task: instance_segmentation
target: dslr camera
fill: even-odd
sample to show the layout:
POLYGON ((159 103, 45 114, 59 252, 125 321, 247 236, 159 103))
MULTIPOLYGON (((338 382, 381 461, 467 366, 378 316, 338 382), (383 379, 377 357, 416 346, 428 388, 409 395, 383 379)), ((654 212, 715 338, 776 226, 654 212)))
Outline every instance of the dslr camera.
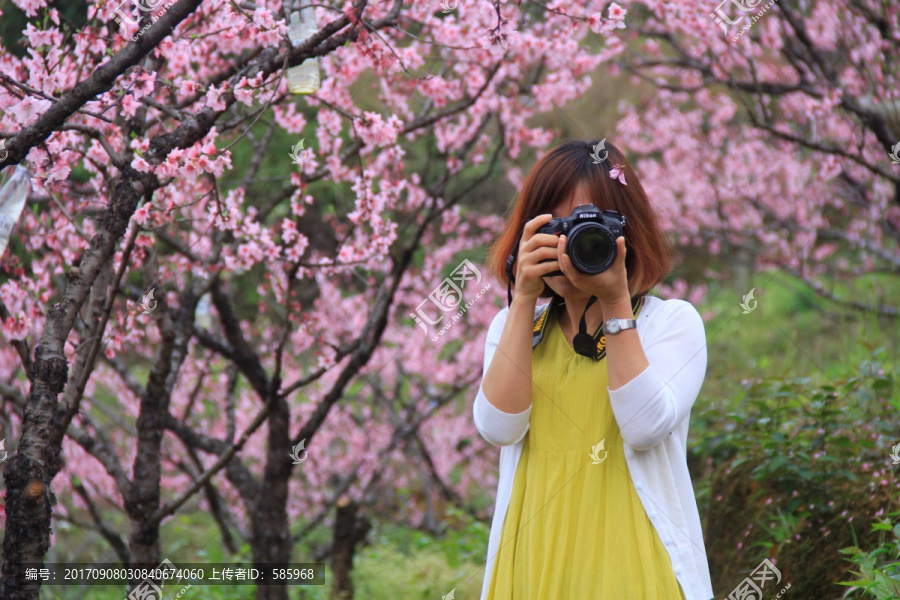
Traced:
MULTIPOLYGON (((582 204, 575 207, 570 216, 554 218, 535 232, 567 236, 566 251, 576 269, 587 274, 595 274, 603 272, 613 265, 617 257, 616 239, 623 234, 623 228, 626 223, 626 217, 613 210, 601 211, 591 204, 582 204)), ((562 276, 562 272, 558 270, 544 276, 562 276)))

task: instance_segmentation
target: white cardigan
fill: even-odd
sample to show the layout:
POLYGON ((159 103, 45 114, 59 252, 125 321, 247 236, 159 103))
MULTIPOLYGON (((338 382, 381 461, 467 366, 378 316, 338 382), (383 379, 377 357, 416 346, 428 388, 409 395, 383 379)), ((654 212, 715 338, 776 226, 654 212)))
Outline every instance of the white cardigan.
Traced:
MULTIPOLYGON (((612 408, 622 434, 626 459, 637 492, 648 516, 669 554, 675 574, 688 600, 709 600, 713 594, 698 510, 686 462, 686 444, 690 411, 704 380, 707 361, 705 329, 700 315, 690 303, 676 299, 665 300, 646 295, 637 320, 637 332, 650 366, 618 390, 608 390, 612 408)), ((489 542, 481 600, 486 600, 514 478, 530 419, 531 407, 517 414, 503 412, 488 402, 480 385, 473 407, 475 425, 482 437, 491 444, 500 446, 498 491, 489 542)), ((487 334, 483 374, 487 372, 508 316, 508 308, 504 308, 494 317, 487 334)), ((535 318, 548 306, 536 306, 535 318)))

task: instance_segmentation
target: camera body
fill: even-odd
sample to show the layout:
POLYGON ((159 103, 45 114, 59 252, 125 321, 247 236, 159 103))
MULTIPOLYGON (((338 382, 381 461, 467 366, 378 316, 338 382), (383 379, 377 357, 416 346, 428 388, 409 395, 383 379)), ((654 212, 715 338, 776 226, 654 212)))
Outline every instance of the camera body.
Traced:
MULTIPOLYGON (((566 251, 576 269, 587 274, 595 274, 603 272, 613 265, 617 257, 616 239, 623 234, 623 229, 626 224, 626 217, 613 210, 600 210, 592 204, 582 204, 575 207, 570 216, 554 218, 535 232, 567 236, 566 251)), ((558 270, 544 276, 559 276, 564 274, 558 270)))

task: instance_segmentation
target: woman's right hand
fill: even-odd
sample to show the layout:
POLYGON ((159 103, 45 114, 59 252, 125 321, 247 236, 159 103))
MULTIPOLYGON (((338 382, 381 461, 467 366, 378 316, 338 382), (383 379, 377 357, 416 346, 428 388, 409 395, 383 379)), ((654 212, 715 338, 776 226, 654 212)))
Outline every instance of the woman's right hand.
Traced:
POLYGON ((547 274, 560 269, 557 247, 559 236, 545 233, 535 233, 538 228, 547 223, 553 218, 551 214, 544 214, 531 219, 525 224, 516 262, 515 294, 520 296, 538 298, 543 291, 545 284, 542 277, 547 274))

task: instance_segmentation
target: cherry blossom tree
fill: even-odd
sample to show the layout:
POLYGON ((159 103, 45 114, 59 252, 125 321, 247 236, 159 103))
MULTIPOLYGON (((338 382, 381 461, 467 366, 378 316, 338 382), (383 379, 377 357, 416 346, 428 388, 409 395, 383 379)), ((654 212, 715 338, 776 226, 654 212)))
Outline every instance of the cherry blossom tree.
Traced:
MULTIPOLYGON (((226 547, 237 533, 249 542, 255 562, 290 562, 293 544, 325 522, 335 504, 437 530, 435 502, 452 502, 477 515, 471 496, 475 472, 491 470, 496 456, 477 440, 466 403, 480 375, 483 337, 501 295, 472 260, 503 222, 494 214, 481 214, 471 200, 482 186, 528 148, 546 148, 553 134, 527 121, 585 93, 594 69, 620 52, 624 15, 618 6, 595 3, 562 11, 562 4, 436 1, 315 3, 316 34, 292 46, 285 25, 296 4, 223 0, 87 4, 81 23, 42 0, 14 0, 27 22, 18 41, 27 52, 0 52, 0 133, 5 149, 0 168, 23 163, 31 169, 33 191, 0 266, 1 397, 12 418, 15 440, 5 469, 2 597, 37 599, 39 586, 24 584, 24 564, 42 564, 55 519, 94 528, 124 564, 160 562, 159 524, 198 499, 216 520, 226 547), (323 80, 315 93, 298 97, 287 90, 287 70, 317 58, 323 80), (101 501, 126 515, 128 532, 116 531, 100 509, 101 501), (286 156, 271 156, 273 148, 295 147, 290 168, 286 156), (446 304, 422 306, 437 287, 446 304), (457 297, 445 294, 456 277, 457 297)), ((336 537, 330 550, 336 572, 347 567, 347 547, 336 537)), ((285 588, 258 587, 257 598, 286 598, 285 588)))
MULTIPOLYGON (((478 264, 483 246, 503 223, 475 202, 487 182, 503 172, 514 187, 523 175, 519 159, 548 147, 555 134, 529 121, 586 94, 598 66, 631 74, 639 101, 623 107, 616 139, 635 157, 642 180, 682 249, 785 269, 824 296, 857 308, 897 316, 897 304, 826 286, 823 277, 897 272, 900 213, 897 92, 898 6, 873 0, 782 2, 518 2, 444 0, 313 4, 318 33, 294 46, 286 33, 294 3, 209 0, 86 3, 81 17, 39 0, 18 0, 3 18, 25 22, 18 37, 0 39, 0 169, 22 163, 31 170, 33 190, 0 264, 0 396, 14 435, 6 442, 2 598, 37 598, 38 587, 23 584, 23 564, 44 561, 54 519, 95 529, 122 563, 155 563, 165 556, 159 526, 173 515, 200 505, 214 517, 226 548, 245 538, 257 563, 290 562, 293 545, 319 526, 334 524, 335 538, 312 559, 331 557, 336 581, 346 588, 353 547, 381 517, 440 532, 439 506, 449 502, 485 519, 475 474, 494 472, 496 454, 474 432, 469 405, 481 368, 484 333, 503 298, 478 264), (289 93, 287 71, 315 58, 321 69, 321 86, 309 96, 289 93), (100 506, 117 506, 129 528, 117 531, 100 506)), ((258 588, 257 598, 286 598, 284 588, 258 588)), ((686 291, 679 281, 668 292, 686 291)))
MULTIPOLYGON (((648 183, 647 190, 667 219, 670 230, 686 251, 701 252, 712 260, 708 275, 724 279, 731 272, 719 265, 735 259, 758 269, 774 267, 794 276, 821 296, 854 309, 872 311, 895 319, 900 313, 896 298, 872 294, 866 274, 900 275, 900 145, 900 82, 896 66, 900 58, 900 7, 895 3, 866 0, 785 2, 752 0, 698 3, 678 0, 664 3, 623 2, 632 25, 618 42, 629 48, 617 57, 614 68, 633 74, 633 83, 649 91, 633 106, 624 106, 619 131, 637 157, 636 168, 648 183)), ((744 277, 738 287, 746 292, 750 285, 744 277)))

